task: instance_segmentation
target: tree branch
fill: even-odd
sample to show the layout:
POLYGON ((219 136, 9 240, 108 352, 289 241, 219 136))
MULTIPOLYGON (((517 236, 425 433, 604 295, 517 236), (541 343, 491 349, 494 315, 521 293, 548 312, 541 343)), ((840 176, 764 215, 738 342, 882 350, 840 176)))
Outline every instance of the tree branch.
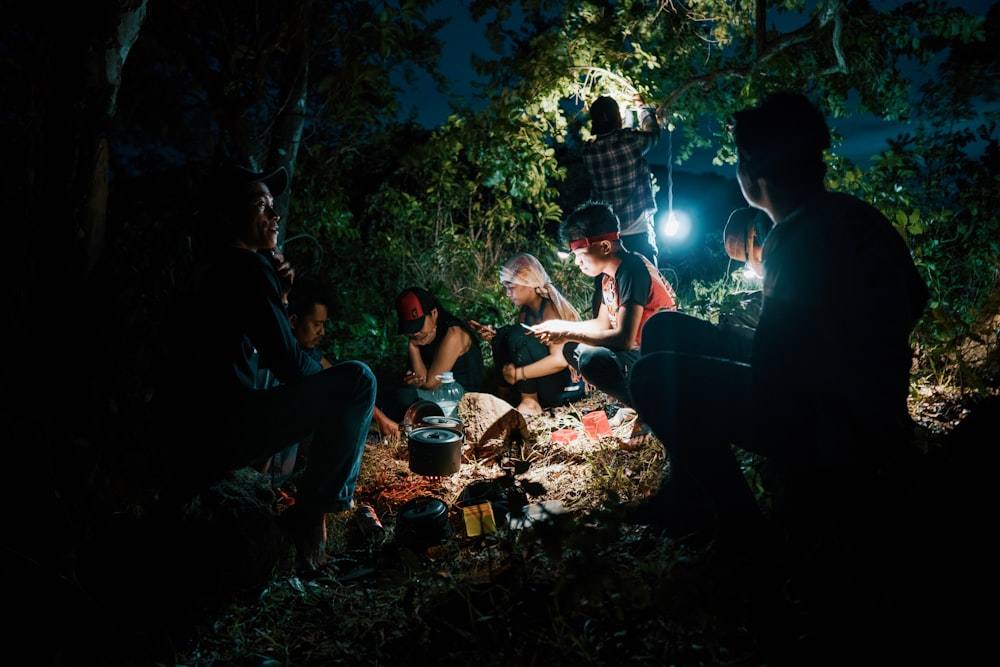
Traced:
MULTIPOLYGON (((721 69, 702 76, 692 78, 675 88, 666 96, 657 109, 657 118, 662 121, 677 100, 681 98, 693 89, 707 90, 721 79, 735 77, 746 77, 758 70, 770 60, 785 50, 797 45, 817 40, 818 33, 832 21, 834 25, 831 41, 832 48, 838 63, 820 72, 823 76, 838 73, 848 73, 848 68, 841 44, 845 9, 842 0, 831 0, 824 10, 803 27, 783 35, 771 42, 766 44, 761 41, 757 43, 758 58, 744 66, 721 69)), ((757 36, 760 41, 760 27, 763 22, 758 17, 757 36)))

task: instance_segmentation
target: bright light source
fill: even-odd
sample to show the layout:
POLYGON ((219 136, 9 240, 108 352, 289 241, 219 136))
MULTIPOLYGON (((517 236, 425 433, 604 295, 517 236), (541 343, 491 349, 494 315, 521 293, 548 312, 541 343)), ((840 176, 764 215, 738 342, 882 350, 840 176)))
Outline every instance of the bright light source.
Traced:
POLYGON ((743 275, 745 280, 750 281, 758 280, 761 278, 752 267, 748 264, 746 264, 743 269, 743 275))
POLYGON ((688 236, 691 230, 691 217, 683 211, 673 209, 660 217, 660 236, 664 237, 675 243, 683 242, 688 236))

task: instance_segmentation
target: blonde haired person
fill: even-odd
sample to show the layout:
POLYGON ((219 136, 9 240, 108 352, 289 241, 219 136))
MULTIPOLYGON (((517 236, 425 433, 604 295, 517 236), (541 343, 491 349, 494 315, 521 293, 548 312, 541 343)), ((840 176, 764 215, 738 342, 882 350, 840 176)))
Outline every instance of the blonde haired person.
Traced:
POLYGON ((527 253, 519 253, 506 261, 500 268, 499 277, 509 299, 519 310, 517 324, 504 326, 497 330, 473 320, 469 322, 470 326, 491 345, 495 364, 502 376, 503 382, 514 389, 520 396, 517 408, 525 416, 538 415, 546 408, 562 406, 583 396, 585 390, 584 381, 574 373, 563 355, 561 343, 546 345, 533 336, 526 327, 548 320, 581 320, 580 314, 553 285, 546 271, 537 258, 527 253))

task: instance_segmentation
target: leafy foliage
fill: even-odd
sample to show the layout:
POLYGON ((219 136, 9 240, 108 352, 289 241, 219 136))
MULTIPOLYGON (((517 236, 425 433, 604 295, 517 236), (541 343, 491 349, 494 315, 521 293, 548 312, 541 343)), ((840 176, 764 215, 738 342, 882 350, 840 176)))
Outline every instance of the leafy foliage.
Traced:
MULTIPOLYGON (((996 291, 996 239, 995 128, 987 122, 973 123, 973 97, 997 98, 996 78, 969 78, 958 62, 991 63, 982 46, 995 25, 938 1, 907 3, 883 12, 865 3, 828 2, 806 13, 801 1, 771 2, 762 18, 751 3, 589 2, 475 0, 469 14, 486 23, 487 38, 500 57, 473 63, 485 79, 479 102, 454 100, 455 112, 442 127, 430 130, 395 120, 402 110, 398 86, 421 69, 438 78, 436 34, 445 21, 427 19, 428 2, 386 4, 355 0, 335 11, 299 4, 255 16, 237 7, 224 21, 206 7, 190 7, 193 29, 180 31, 167 11, 156 12, 132 58, 152 76, 141 84, 164 92, 180 80, 189 94, 163 97, 156 116, 188 119, 173 148, 158 155, 250 154, 262 162, 275 140, 270 121, 291 98, 282 98, 299 62, 308 63, 307 128, 294 167, 293 192, 283 234, 287 253, 300 269, 337 285, 342 305, 327 338, 328 353, 337 358, 358 357, 380 368, 401 364, 402 342, 393 332, 392 295, 412 283, 430 288, 461 316, 499 323, 514 317, 495 275, 509 255, 527 250, 540 257, 557 285, 583 313, 589 310, 591 283, 557 257, 554 232, 565 211, 586 196, 579 160, 580 146, 590 138, 585 108, 598 94, 657 102, 660 123, 671 130, 675 166, 683 166, 696 148, 713 148, 718 164, 735 161, 725 122, 734 109, 756 102, 768 89, 789 88, 809 92, 835 119, 870 110, 885 119, 922 123, 917 133, 894 142, 866 173, 830 151, 831 185, 874 203, 904 232, 935 296, 933 315, 921 323, 917 338, 934 374, 973 380, 953 372, 963 340, 975 329, 977 315, 996 291), (927 64, 949 48, 952 55, 918 107, 911 102, 911 84, 900 69, 904 58, 927 64), (173 28, 186 35, 183 50, 163 39, 173 28), (282 43, 304 44, 305 58, 297 61, 282 43)), ((728 275, 711 276, 691 265, 670 276, 684 303, 708 313, 726 307, 727 293, 746 288, 728 275)), ((120 142, 147 142, 156 123, 136 122, 138 95, 122 92, 120 142)), ((152 166, 131 158, 118 168, 152 166)))
MULTIPOLYGON (((471 0, 471 16, 488 21, 487 39, 501 57, 475 61, 486 79, 476 104, 455 100, 455 113, 440 129, 417 128, 400 84, 423 72, 437 82, 442 19, 429 20, 431 0, 154 2, 131 53, 121 54, 122 86, 111 107, 94 114, 87 102, 106 98, 69 64, 95 45, 81 36, 110 34, 106 26, 146 3, 105 3, 100 11, 76 10, 75 39, 41 25, 41 6, 10 13, 2 31, 11 113, 4 117, 14 154, 26 157, 22 178, 5 181, 25 233, 12 254, 14 270, 78 265, 78 232, 93 201, 78 201, 60 177, 111 182, 107 236, 83 239, 103 254, 91 281, 67 286, 64 301, 73 301, 66 336, 85 350, 71 374, 51 360, 15 359, 12 387, 43 376, 61 379, 61 419, 29 391, 8 404, 11 439, 47 463, 27 492, 35 511, 16 516, 8 555, 20 570, 60 569, 108 515, 136 512, 155 490, 149 482, 136 490, 131 466, 149 444, 150 352, 165 294, 187 273, 192 257, 197 181, 205 163, 232 158, 259 167, 288 161, 294 176, 281 238, 299 270, 335 284, 342 303, 326 343, 333 358, 358 358, 389 371, 403 356, 391 306, 394 293, 413 282, 431 288, 458 314, 500 324, 514 315, 497 279, 497 267, 511 253, 529 250, 541 258, 558 286, 583 313, 589 309, 591 283, 556 254, 553 227, 584 192, 576 169, 580 147, 589 137, 586 104, 601 93, 656 102, 661 123, 676 137, 675 166, 684 165, 697 147, 714 149, 718 165, 735 161, 725 118, 777 87, 806 91, 836 120, 865 111, 915 128, 890 144, 867 172, 841 158, 838 141, 829 155, 830 185, 876 204, 905 236, 933 293, 933 308, 917 328, 919 376, 973 393, 988 382, 970 344, 997 356, 999 167, 996 116, 976 113, 980 101, 997 101, 998 7, 983 21, 938 0, 908 2, 883 11, 864 1, 812 3, 808 14, 803 1, 649 0, 471 0), (916 105, 901 64, 944 62, 916 105), (300 117, 306 130, 292 137, 281 121, 300 117), (38 515, 50 519, 24 535, 19 529, 38 515), (96 152, 100 165, 76 164, 96 152)), ((330 614, 330 590, 276 587, 268 593, 290 608, 244 609, 216 620, 244 662, 294 653, 345 655, 348 640, 373 659, 413 657, 413 635, 428 654, 459 630, 462 661, 482 660, 484 647, 501 646, 501 664, 610 663, 631 651, 651 664, 736 664, 747 639, 743 624, 757 609, 710 619, 702 604, 719 582, 678 576, 683 558, 666 557, 657 541, 644 540, 629 554, 597 522, 571 534, 511 549, 516 575, 482 587, 458 585, 438 563, 407 563, 403 581, 384 599, 344 589, 336 611, 370 610, 377 622, 361 628, 350 613, 330 614), (513 636, 528 636, 527 646, 511 646, 513 636)), ((686 266, 675 286, 692 311, 712 320, 746 312, 745 283, 730 268, 716 280, 686 266)), ((37 325, 49 314, 48 274, 27 271, 8 296, 21 348, 50 340, 37 325)), ((964 477, 945 493, 915 495, 941 516, 930 528, 920 513, 911 536, 949 532, 967 508, 964 477)), ((636 492, 628 466, 606 452, 591 459, 600 491, 636 492)), ((983 553, 914 541, 906 556, 924 555, 923 572, 943 569, 937 556, 983 553)), ((915 590, 894 561, 883 568, 899 580, 886 597, 915 590)), ((49 631, 53 624, 24 604, 26 622, 49 631)), ((875 609, 893 620, 909 597, 875 609)), ((67 606, 65 628, 87 619, 67 606)), ((960 410, 945 407, 934 417, 952 423, 960 410)), ((822 573, 845 572, 834 557, 822 573)), ((920 621, 921 608, 901 622, 920 621)), ((853 603, 842 616, 857 619, 853 603)))

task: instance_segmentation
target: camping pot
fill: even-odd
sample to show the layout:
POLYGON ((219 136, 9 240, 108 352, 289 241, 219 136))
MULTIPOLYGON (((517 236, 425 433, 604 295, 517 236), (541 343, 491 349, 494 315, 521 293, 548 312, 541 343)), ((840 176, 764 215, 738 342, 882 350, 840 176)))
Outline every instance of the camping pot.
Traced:
POLYGON ((448 506, 443 500, 429 495, 408 500, 398 511, 394 533, 397 543, 417 549, 424 549, 435 544, 439 544, 453 534, 448 518, 448 506))
POLYGON ((444 419, 444 414, 439 405, 431 401, 421 399, 411 404, 404 415, 401 425, 404 433, 408 434, 414 429, 426 425, 426 419, 433 417, 444 419))
POLYGON ((456 429, 431 426, 414 428, 408 435, 409 467, 413 473, 428 476, 447 476, 460 471, 464 441, 464 435, 456 429))

